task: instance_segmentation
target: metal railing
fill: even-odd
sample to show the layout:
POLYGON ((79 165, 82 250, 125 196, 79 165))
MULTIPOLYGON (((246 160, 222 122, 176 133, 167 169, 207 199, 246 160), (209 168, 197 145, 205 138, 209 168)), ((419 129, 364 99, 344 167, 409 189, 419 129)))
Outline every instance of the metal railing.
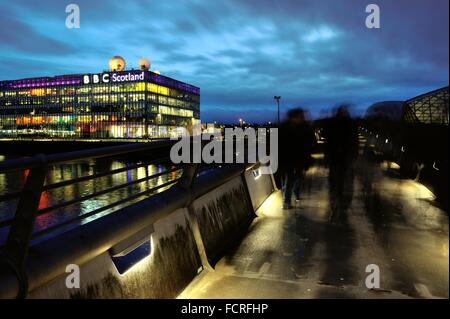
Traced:
POLYGON ((0 245, 3 267, 6 265, 13 270, 20 283, 19 296, 24 297, 27 290, 27 283, 25 265, 31 240, 37 237, 86 218, 114 208, 153 193, 159 190, 173 185, 178 182, 179 178, 173 179, 127 197, 107 204, 86 213, 81 214, 36 232, 34 230, 35 219, 39 216, 50 213, 57 214, 60 209, 94 198, 157 178, 161 176, 182 170, 182 166, 170 165, 170 168, 154 174, 109 187, 77 198, 73 198, 44 208, 39 208, 41 196, 44 192, 61 188, 88 181, 93 181, 106 176, 110 176, 150 165, 170 163, 169 159, 165 158, 146 161, 105 172, 80 177, 51 184, 45 184, 46 176, 49 166, 87 159, 94 159, 133 154, 141 154, 158 149, 164 149, 169 147, 175 142, 166 140, 152 143, 123 145, 48 155, 41 154, 31 157, 4 161, 0 163, 0 174, 8 173, 14 171, 28 171, 24 185, 21 190, 7 193, 0 196, 0 202, 19 200, 14 216, 0 220, 0 230, 7 230, 6 242, 0 245))
POLYGON ((0 220, 0 229, 9 227, 6 243, 0 250, 0 297, 26 297, 27 293, 55 276, 55 274, 64 272, 63 265, 77 260, 80 264, 94 258, 100 250, 105 251, 179 208, 186 207, 195 199, 245 171, 245 168, 259 164, 232 164, 222 167, 195 164, 187 165, 173 165, 168 158, 154 159, 108 171, 45 185, 46 174, 49 166, 81 160, 133 155, 139 158, 150 151, 167 150, 175 143, 167 140, 150 143, 131 144, 48 155, 37 155, 33 157, 10 160, 0 162, 0 174, 12 171, 29 170, 22 190, 0 195, 0 202, 18 200, 17 208, 13 218, 0 220), (113 186, 76 198, 71 199, 43 208, 39 208, 41 193, 88 181, 94 181, 100 178, 151 165, 169 163, 171 167, 161 172, 113 186), (33 231, 36 217, 49 213, 57 214, 60 209, 137 184, 177 171, 181 172, 181 177, 176 178, 79 215, 36 232, 33 231), (54 236, 65 236, 63 240, 45 240, 32 246, 34 255, 29 256, 29 249, 33 239, 84 219, 118 207, 114 212, 75 227, 54 236), (200 174, 201 170, 211 169, 215 168, 208 174, 200 174), (133 201, 150 194, 146 201, 133 201), (146 209, 135 209, 136 205, 144 205, 146 209), (44 259, 36 257, 46 255, 44 259))

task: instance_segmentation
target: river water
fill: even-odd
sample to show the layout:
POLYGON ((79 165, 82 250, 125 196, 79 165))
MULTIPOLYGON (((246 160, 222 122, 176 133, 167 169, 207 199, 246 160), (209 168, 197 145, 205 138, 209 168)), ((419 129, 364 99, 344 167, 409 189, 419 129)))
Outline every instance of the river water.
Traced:
MULTIPOLYGON (((182 171, 175 171, 143 182, 122 188, 106 194, 101 195, 36 217, 34 232, 38 232, 110 204, 167 182, 180 176, 182 171)), ((105 189, 158 173, 170 168, 166 165, 148 165, 134 169, 129 169, 123 172, 47 191, 42 193, 39 209, 50 207, 59 203, 86 196, 105 189)), ((50 166, 46 178, 47 185, 81 177, 113 170, 138 163, 123 160, 91 159, 50 166)), ((17 172, 11 172, 0 174, 0 195, 21 190, 28 174, 28 170, 17 172)), ((120 205, 97 214, 80 220, 67 227, 73 227, 88 222, 115 211, 119 208, 141 200, 152 195, 144 195, 120 205)), ((0 202, 0 221, 13 217, 18 201, 19 200, 0 202)), ((4 242, 7 234, 7 228, 0 228, 0 244, 4 242)), ((160 192, 168 187, 164 187, 154 192, 160 192)), ((8 158, 0 155, 0 161, 8 158)))

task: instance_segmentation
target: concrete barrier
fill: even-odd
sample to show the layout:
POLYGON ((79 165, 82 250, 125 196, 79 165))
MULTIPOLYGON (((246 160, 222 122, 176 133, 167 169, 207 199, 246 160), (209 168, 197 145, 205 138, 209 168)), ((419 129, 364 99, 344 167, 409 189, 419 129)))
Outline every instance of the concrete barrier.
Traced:
POLYGON ((218 171, 215 177, 220 177, 222 183, 217 182, 217 178, 209 177, 214 182, 208 182, 208 178, 199 179, 190 195, 175 187, 87 224, 77 230, 71 231, 30 248, 28 272, 30 276, 30 289, 29 298, 174 298, 206 267, 210 267, 222 257, 229 246, 241 239, 255 216, 255 211, 273 191, 273 183, 270 175, 259 175, 257 169, 233 169, 218 171), (73 286, 74 273, 65 271, 67 265, 78 265, 79 271, 80 287, 67 288, 73 286), (102 227, 107 227, 111 234, 105 237, 102 227), (162 212, 154 211, 159 207, 166 207, 162 212), (102 232, 101 239, 95 237, 97 232, 102 232), (127 217, 133 221, 125 223, 127 217), (125 269, 128 261, 130 269, 125 269), (132 229, 120 229, 127 227, 132 229))
POLYGON ((190 225, 187 216, 187 209, 179 209, 154 224, 154 232, 147 235, 151 248, 149 254, 124 273, 120 274, 114 263, 110 252, 103 253, 86 263, 80 266, 80 288, 68 289, 66 285, 67 272, 62 274, 50 282, 30 292, 30 298, 173 298, 201 271, 202 267, 190 225))
POLYGON ((244 175, 247 186, 252 203, 253 209, 256 211, 270 194, 276 189, 273 178, 273 175, 261 174, 259 167, 254 169, 250 169, 245 171, 244 175))
POLYGON ((224 251, 236 242, 245 232, 251 223, 255 216, 250 197, 242 176, 239 176, 218 187, 213 191, 206 194, 195 200, 190 208, 190 218, 197 221, 207 258, 209 263, 213 266, 223 255, 224 251))

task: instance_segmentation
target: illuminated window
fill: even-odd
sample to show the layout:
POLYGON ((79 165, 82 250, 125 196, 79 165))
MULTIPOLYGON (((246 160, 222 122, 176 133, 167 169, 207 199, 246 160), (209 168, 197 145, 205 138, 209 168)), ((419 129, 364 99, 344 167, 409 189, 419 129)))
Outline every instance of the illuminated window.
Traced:
POLYGON ((193 111, 191 110, 182 109, 171 107, 164 106, 160 105, 159 108, 159 113, 167 115, 179 116, 186 117, 193 117, 193 111))
POLYGON ((152 83, 148 83, 148 85, 147 90, 151 92, 158 93, 164 95, 169 95, 169 88, 152 83))

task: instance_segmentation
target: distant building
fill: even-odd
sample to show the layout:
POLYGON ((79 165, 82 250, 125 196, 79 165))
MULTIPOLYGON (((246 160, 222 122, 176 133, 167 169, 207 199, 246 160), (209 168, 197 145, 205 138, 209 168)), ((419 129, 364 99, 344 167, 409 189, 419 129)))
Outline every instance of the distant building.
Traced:
POLYGON ((448 86, 418 96, 405 101, 390 101, 375 103, 367 109, 365 117, 368 118, 374 118, 395 121, 404 121, 409 123, 424 124, 428 124, 449 125, 449 88, 448 86))
POLYGON ((147 70, 127 70, 129 71, 106 72, 99 74, 77 74, 4 81, 0 81, 0 138, 58 138, 81 139, 128 139, 165 138, 170 137, 171 132, 180 127, 190 128, 200 120, 200 92, 199 88, 147 70))
POLYGON ((387 101, 383 102, 379 102, 372 105, 367 109, 366 113, 366 117, 373 118, 381 118, 390 120, 395 121, 399 121, 402 119, 403 109, 403 101, 387 101))
POLYGON ((449 125, 449 88, 448 86, 418 96, 406 101, 404 104, 403 113, 403 119, 408 122, 413 123, 436 124, 449 125))

